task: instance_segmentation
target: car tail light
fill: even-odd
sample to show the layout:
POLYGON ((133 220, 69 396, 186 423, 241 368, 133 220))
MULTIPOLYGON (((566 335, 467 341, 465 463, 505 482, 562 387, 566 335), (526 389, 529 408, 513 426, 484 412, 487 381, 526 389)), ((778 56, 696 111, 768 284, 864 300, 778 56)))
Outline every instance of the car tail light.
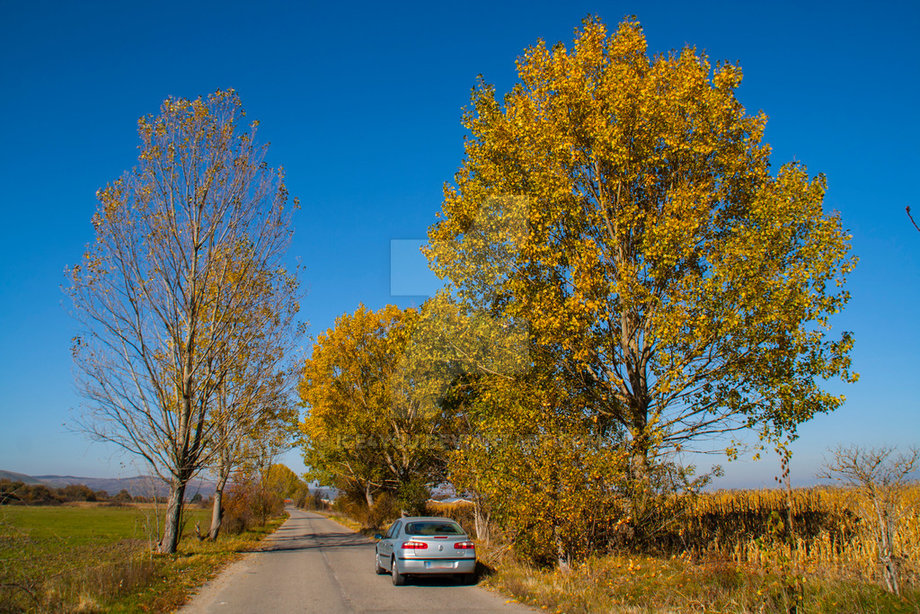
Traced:
POLYGON ((461 541, 455 543, 454 546, 455 549, 473 549, 476 547, 472 541, 461 541))
POLYGON ((405 549, 419 550, 423 549, 427 549, 428 547, 427 543, 415 541, 408 541, 401 544, 400 548, 405 549))

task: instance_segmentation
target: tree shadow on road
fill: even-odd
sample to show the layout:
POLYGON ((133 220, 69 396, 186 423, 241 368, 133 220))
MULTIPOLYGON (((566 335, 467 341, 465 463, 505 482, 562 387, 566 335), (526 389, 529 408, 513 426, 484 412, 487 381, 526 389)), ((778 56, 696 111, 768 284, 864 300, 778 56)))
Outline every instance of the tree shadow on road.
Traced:
POLYGON ((269 552, 292 551, 319 549, 332 549, 362 547, 368 547, 374 544, 360 534, 353 533, 339 532, 337 533, 311 533, 291 535, 280 535, 276 534, 262 543, 260 548, 249 550, 251 552, 269 552))

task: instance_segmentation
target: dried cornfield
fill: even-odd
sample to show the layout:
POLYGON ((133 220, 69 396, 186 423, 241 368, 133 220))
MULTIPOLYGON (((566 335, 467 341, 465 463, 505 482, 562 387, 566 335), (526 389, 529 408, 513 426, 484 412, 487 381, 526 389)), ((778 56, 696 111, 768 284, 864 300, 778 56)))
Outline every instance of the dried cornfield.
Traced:
MULTIPOLYGON (((855 489, 833 487, 787 490, 723 491, 701 495, 684 503, 680 533, 683 548, 696 556, 719 555, 730 557, 738 563, 763 563, 781 549, 790 560, 808 570, 824 569, 844 573, 858 573, 868 577, 876 576, 879 562, 878 549, 873 523, 866 512, 869 502, 855 489)), ((907 487, 903 513, 895 534, 895 546, 905 578, 917 582, 920 566, 920 483, 907 487)))
MULTIPOLYGON (((859 576, 877 581, 879 566, 878 548, 872 524, 866 516, 865 501, 857 490, 838 487, 817 488, 791 490, 777 489, 721 491, 671 499, 663 507, 661 516, 671 519, 658 533, 654 542, 643 547, 665 555, 682 555, 702 559, 716 558, 733 561, 740 565, 771 565, 781 558, 805 572, 845 576, 859 576)), ((920 483, 907 487, 903 514, 895 535, 895 550, 898 554, 903 581, 908 584, 920 584, 920 483)), ((454 517, 465 525, 472 525, 472 504, 445 504, 431 502, 429 513, 454 517)))

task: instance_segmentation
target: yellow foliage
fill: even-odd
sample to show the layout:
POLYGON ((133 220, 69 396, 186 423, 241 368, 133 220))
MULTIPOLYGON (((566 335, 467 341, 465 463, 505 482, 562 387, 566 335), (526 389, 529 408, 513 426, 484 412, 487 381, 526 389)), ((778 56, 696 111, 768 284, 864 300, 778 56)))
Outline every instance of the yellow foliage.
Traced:
POLYGON ((311 358, 305 363, 298 390, 308 411, 300 426, 304 441, 304 459, 313 476, 349 492, 366 498, 368 506, 376 493, 406 491, 413 485, 416 498, 426 484, 435 480, 442 453, 440 408, 412 393, 412 379, 407 379, 406 350, 418 319, 418 311, 389 305, 376 312, 360 307, 354 313, 340 316, 334 326, 318 337, 311 358))
POLYGON ((738 66, 711 63, 693 47, 650 58, 640 24, 627 19, 611 34, 599 20, 586 20, 571 48, 540 43, 526 50, 517 65, 520 82, 500 101, 491 85, 479 83, 463 122, 469 132, 463 165, 445 192, 442 214, 430 230, 428 255, 435 272, 449 280, 457 297, 487 312, 528 325, 534 351, 545 353, 556 372, 591 390, 590 414, 616 422, 630 437, 637 462, 702 436, 748 427, 771 439, 794 434, 796 426, 816 413, 834 410, 843 398, 822 391, 821 381, 835 376, 850 381, 850 335, 827 339, 828 318, 842 308, 849 296, 840 287, 855 261, 849 255, 849 238, 836 215, 823 213, 824 176, 810 177, 802 164, 788 164, 771 173, 769 145, 761 142, 766 120, 763 114, 748 115, 734 94, 742 78, 738 66))

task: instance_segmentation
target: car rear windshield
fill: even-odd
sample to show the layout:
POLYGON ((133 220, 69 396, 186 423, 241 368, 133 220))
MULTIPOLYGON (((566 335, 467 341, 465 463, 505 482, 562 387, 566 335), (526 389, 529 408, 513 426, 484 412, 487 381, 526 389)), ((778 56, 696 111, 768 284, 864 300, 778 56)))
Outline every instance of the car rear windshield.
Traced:
POLYGON ((452 522, 438 521, 419 521, 407 523, 405 530, 406 535, 461 535, 465 534, 461 527, 457 524, 452 522))

